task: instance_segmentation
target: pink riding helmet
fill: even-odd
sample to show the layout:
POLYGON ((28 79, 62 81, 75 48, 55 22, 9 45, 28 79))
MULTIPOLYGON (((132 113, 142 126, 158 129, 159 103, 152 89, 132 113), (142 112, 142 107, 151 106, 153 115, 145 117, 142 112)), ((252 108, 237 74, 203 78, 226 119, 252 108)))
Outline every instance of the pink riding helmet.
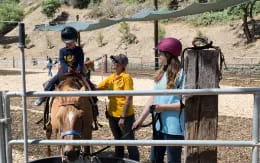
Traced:
POLYGON ((174 38, 165 38, 161 40, 160 41, 157 46, 156 49, 158 49, 160 51, 164 52, 168 52, 174 56, 180 56, 181 54, 182 49, 182 45, 180 41, 178 39, 174 38))

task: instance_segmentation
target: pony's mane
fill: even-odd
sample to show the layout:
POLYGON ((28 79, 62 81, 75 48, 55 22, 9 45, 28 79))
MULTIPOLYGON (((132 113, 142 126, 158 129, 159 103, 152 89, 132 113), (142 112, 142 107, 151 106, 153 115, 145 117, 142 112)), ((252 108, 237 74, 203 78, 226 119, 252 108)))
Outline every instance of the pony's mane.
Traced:
POLYGON ((85 86, 81 78, 78 74, 65 74, 60 77, 60 81, 57 87, 61 90, 61 91, 65 89, 66 91, 69 88, 71 88, 71 90, 79 90, 84 86, 85 86))

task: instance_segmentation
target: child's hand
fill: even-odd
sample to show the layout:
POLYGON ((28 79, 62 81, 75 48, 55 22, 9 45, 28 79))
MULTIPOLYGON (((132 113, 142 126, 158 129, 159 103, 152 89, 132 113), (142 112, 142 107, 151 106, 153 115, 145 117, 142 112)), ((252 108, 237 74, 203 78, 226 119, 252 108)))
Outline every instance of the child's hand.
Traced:
POLYGON ((68 72, 71 73, 75 72, 75 69, 72 67, 68 67, 68 72))
POLYGON ((142 120, 141 122, 140 118, 134 122, 132 126, 132 130, 139 130, 142 124, 142 120))
POLYGON ((121 119, 121 117, 118 123, 118 125, 122 130, 124 126, 125 119, 121 119))

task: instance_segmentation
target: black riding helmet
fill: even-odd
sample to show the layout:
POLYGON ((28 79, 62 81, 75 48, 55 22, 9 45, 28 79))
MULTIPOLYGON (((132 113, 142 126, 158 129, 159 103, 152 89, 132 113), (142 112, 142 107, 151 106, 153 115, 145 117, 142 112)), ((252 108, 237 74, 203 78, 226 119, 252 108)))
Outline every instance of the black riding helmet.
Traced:
POLYGON ((68 43, 76 42, 78 37, 78 33, 76 29, 72 27, 68 26, 64 28, 61 32, 61 37, 63 42, 68 43))

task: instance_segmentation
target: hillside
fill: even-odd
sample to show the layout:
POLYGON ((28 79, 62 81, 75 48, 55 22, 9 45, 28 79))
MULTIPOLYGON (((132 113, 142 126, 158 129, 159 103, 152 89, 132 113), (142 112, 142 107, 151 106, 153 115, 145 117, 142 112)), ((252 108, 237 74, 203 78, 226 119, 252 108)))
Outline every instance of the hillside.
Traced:
MULTIPOLYGON (((138 43, 125 46, 120 46, 120 34, 118 30, 119 26, 118 24, 99 30, 88 32, 81 32, 81 39, 85 55, 91 58, 97 58, 105 54, 111 55, 121 53, 126 53, 130 58, 130 62, 154 62, 153 55, 153 22, 129 22, 130 26, 130 32, 137 36, 138 43), (100 31, 104 37, 105 46, 101 47, 98 47, 97 38, 100 31)), ((233 59, 229 59, 227 58, 240 57, 246 58, 249 57, 254 57, 253 62, 258 63, 260 62, 260 56, 259 52, 260 40, 258 40, 254 43, 248 45, 244 43, 243 34, 240 21, 232 22, 225 24, 203 27, 197 27, 181 22, 172 22, 173 23, 166 24, 162 24, 166 31, 166 37, 175 37, 181 40, 184 48, 190 46, 193 39, 195 37, 200 33, 206 36, 211 40, 212 40, 215 46, 219 46, 222 50, 228 62, 232 63, 233 59)), ((25 23, 26 33, 30 41, 31 49, 25 49, 26 59, 37 58, 45 59, 47 55, 53 57, 57 57, 58 53, 58 49, 64 46, 60 38, 60 32, 33 31, 36 24, 48 24, 49 20, 41 13, 41 8, 35 3, 24 1, 23 6, 29 5, 31 7, 37 7, 34 11, 27 15, 23 21, 25 23), (49 50, 48 44, 54 47, 49 50)), ((5 37, 0 39, 0 60, 4 59, 19 58, 19 51, 17 43, 17 37, 18 31, 17 28, 8 33, 5 37)), ((89 10, 74 9, 63 5, 56 15, 58 15, 65 10, 69 14, 68 21, 75 21, 77 15, 79 15, 79 20, 84 21, 92 21, 87 19, 89 10)), ((252 59, 243 59, 244 62, 252 62, 252 59)), ((259 21, 260 17, 257 18, 259 21)))

